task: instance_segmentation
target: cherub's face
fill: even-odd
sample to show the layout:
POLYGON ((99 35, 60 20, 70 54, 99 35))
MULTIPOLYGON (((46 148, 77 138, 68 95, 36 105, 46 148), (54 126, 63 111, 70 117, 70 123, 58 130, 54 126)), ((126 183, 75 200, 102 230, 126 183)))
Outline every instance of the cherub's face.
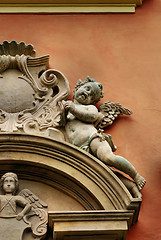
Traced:
POLYGON ((98 83, 92 82, 88 83, 87 83, 80 87, 79 88, 75 93, 74 97, 77 101, 78 102, 82 104, 88 105, 94 103, 98 98, 99 100, 100 94, 100 89, 97 84, 98 83))
POLYGON ((14 178, 13 177, 9 177, 9 176, 5 178, 3 184, 3 191, 6 193, 13 193, 14 192, 16 187, 14 178))

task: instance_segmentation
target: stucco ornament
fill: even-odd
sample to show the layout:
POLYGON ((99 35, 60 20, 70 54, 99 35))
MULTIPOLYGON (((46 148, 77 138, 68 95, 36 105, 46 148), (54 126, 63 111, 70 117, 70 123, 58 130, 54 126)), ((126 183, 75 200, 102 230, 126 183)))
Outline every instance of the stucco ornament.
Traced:
POLYGON ((55 127, 59 126, 61 107, 59 102, 63 99, 67 99, 69 92, 68 82, 67 81, 63 74, 56 70, 52 69, 48 69, 49 61, 49 56, 35 57, 36 52, 31 44, 27 45, 23 42, 17 43, 14 40, 10 43, 5 41, 0 46, 0 84, 1 88, 0 101, 0 132, 24 132, 29 134, 44 135, 46 134, 46 130, 50 127, 55 127))
POLYGON ((115 168, 129 175, 135 181, 133 182, 126 178, 119 172, 115 170, 115 173, 124 183, 131 192, 134 197, 141 197, 140 191, 144 186, 146 181, 136 170, 129 161, 124 158, 113 153, 116 149, 111 136, 103 132, 105 127, 111 125, 116 118, 122 114, 130 115, 132 112, 118 103, 106 102, 100 105, 99 110, 95 105, 103 95, 102 84, 97 82, 93 79, 87 77, 86 81, 79 80, 74 91, 74 102, 68 100, 70 91, 68 81, 62 73, 53 69, 48 69, 49 65, 49 55, 39 57, 35 57, 36 52, 31 44, 27 45, 23 42, 17 43, 14 41, 10 42, 4 41, 0 46, 0 84, 1 88, 0 101, 0 133, 22 133, 34 135, 38 135, 56 140, 69 142, 78 147, 89 152, 107 165, 115 168))
POLYGON ((8 172, 1 177, 1 188, 4 195, 0 195, 0 224, 1 228, 0 235, 0 239, 3 240, 10 239, 11 235, 13 240, 19 240, 23 239, 25 231, 31 229, 32 235, 32 239, 42 239, 46 235, 47 229, 47 205, 28 189, 24 189, 17 195, 18 187, 18 179, 16 173, 8 172))
MULTIPOLYGON (((140 191, 144 186, 146 182, 144 178, 138 173, 134 167, 129 161, 124 158, 113 153, 116 149, 116 147, 113 143, 112 138, 110 135, 103 133, 102 129, 112 124, 117 117, 122 114, 130 115, 132 112, 126 108, 122 107, 119 103, 106 102, 100 105, 99 109, 94 105, 103 97, 102 84, 97 82, 93 79, 87 77, 86 81, 79 80, 75 87, 74 96, 74 102, 70 101, 63 101, 66 117, 65 129, 69 142, 85 150, 89 151, 95 156, 107 165, 115 168, 129 175, 133 179, 137 186, 137 190, 133 185, 133 189, 138 197, 139 195, 138 190, 140 191)), ((122 176, 123 181, 126 179, 122 176)), ((121 176, 121 174, 116 172, 117 174, 121 176)), ((128 183, 128 180, 124 181, 128 183)))

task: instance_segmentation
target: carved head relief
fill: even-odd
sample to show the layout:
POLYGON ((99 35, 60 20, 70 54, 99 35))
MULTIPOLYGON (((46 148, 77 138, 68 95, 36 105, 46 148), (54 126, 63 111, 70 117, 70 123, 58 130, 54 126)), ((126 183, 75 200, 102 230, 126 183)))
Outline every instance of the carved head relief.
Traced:
POLYGON ((83 82, 83 81, 79 79, 75 87, 74 94, 73 96, 76 101, 82 104, 88 105, 89 104, 93 104, 97 103, 100 99, 101 98, 102 98, 104 94, 102 90, 102 84, 97 82, 95 81, 97 80, 92 79, 88 76, 86 80, 86 81, 83 82))
POLYGON ((3 192, 6 193, 16 194, 16 193, 18 189, 18 179, 16 174, 9 172, 5 174, 1 177, 1 187, 3 192))

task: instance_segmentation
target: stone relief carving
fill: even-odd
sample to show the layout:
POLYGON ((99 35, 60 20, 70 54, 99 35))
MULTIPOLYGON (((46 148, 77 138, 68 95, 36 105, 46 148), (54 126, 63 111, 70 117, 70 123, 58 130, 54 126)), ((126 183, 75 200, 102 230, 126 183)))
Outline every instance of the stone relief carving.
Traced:
POLYGON ((4 195, 0 195, 0 226, 1 224, 0 239, 3 240, 10 239, 11 235, 13 240, 24 239, 24 235, 27 230, 31 229, 32 233, 32 239, 43 239, 46 234, 47 230, 47 221, 48 217, 47 210, 47 205, 28 189, 24 189, 17 195, 18 187, 18 179, 16 173, 8 172, 1 177, 1 189, 4 195))
POLYGON ((94 105, 103 97, 102 84, 88 77, 84 82, 79 80, 75 87, 74 96, 74 102, 67 100, 69 96, 69 85, 67 80, 62 73, 56 70, 48 69, 49 61, 49 56, 35 57, 36 53, 32 45, 27 45, 22 42, 18 44, 14 40, 9 44, 6 40, 0 47, 0 84, 1 88, 0 101, 0 132, 20 132, 35 135, 41 135, 62 141, 66 141, 89 152, 107 165, 115 168, 119 170, 114 172, 124 183, 131 192, 134 197, 141 197, 140 191, 144 186, 146 182, 144 178, 139 174, 129 161, 124 158, 113 153, 116 149, 111 136, 103 132, 104 128, 112 124, 117 117, 122 114, 130 115, 132 112, 118 103, 106 102, 100 105, 99 109, 94 105), (131 181, 123 176, 119 171, 121 171, 129 175, 135 182, 131 181))
POLYGON ((36 58, 35 55, 36 53, 32 45, 27 45, 23 42, 17 43, 13 41, 9 44, 6 40, 0 47, 0 83, 1 87, 0 102, 0 128, 1 132, 21 132, 44 135, 47 128, 59 126, 60 119, 61 105, 59 102, 63 99, 67 99, 69 94, 68 82, 62 73, 56 70, 50 69, 47 70, 49 63, 49 57, 48 55, 36 58))
MULTIPOLYGON (((113 143, 112 138, 110 135, 103 133, 102 129, 109 125, 111 125, 118 116, 122 114, 130 115, 132 112, 126 108, 122 107, 119 103, 106 102, 100 105, 99 109, 94 105, 103 97, 102 84, 97 82, 89 77, 88 77, 83 83, 80 79, 76 85, 74 93, 74 102, 70 101, 63 101, 64 109, 65 109, 64 113, 66 116, 66 122, 64 123, 67 136, 69 142, 83 149, 88 151, 110 167, 114 167, 119 170, 127 174, 135 181, 136 185, 137 186, 133 185, 132 189, 133 193, 136 197, 140 197, 139 191, 143 188, 146 182, 144 178, 138 173, 134 167, 129 161, 124 158, 113 153, 117 149, 113 143)), ((119 172, 115 171, 115 172, 125 184, 129 188, 131 183, 119 172)))

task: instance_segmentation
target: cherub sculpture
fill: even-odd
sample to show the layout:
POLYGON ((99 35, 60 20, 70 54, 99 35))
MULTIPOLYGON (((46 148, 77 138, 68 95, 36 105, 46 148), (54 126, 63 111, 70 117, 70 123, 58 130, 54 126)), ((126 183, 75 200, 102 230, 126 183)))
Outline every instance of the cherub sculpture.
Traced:
POLYGON ((0 211, 0 215, 4 217, 15 217, 18 219, 16 220, 20 220, 31 210, 31 206, 30 204, 26 199, 19 195, 15 195, 18 189, 18 179, 16 174, 8 172, 1 177, 1 187, 4 193, 4 195, 0 195, 0 205, 1 203, 0 211), (17 215, 17 205, 23 207, 23 210, 19 213, 17 215))
POLYGON ((13 227, 17 226, 17 231, 12 236, 13 240, 21 239, 21 236, 24 230, 31 227, 32 231, 33 239, 41 239, 45 236, 47 229, 47 212, 43 209, 48 206, 42 201, 28 189, 23 189, 17 196, 18 186, 19 184, 17 174, 10 172, 8 172, 1 177, 1 189, 4 194, 0 196, 0 224, 4 227, 0 231, 0 239, 7 239, 10 230, 12 233, 12 227, 8 228, 8 222, 4 221, 12 221, 13 227), (14 224, 13 222, 14 219, 14 224), (7 227, 7 232, 6 230, 7 227))
MULTIPOLYGON (((85 150, 88 150, 95 156, 107 165, 115 168, 129 175, 135 182, 139 191, 143 188, 146 182, 144 178, 138 173, 134 167, 129 161, 124 158, 113 153, 116 149, 114 144, 110 135, 103 133, 102 128, 112 124, 116 117, 122 114, 130 115, 131 111, 123 107, 119 103, 106 102, 100 105, 99 109, 94 105, 103 97, 102 84, 97 82, 93 79, 87 77, 86 81, 78 80, 75 89, 73 99, 74 97, 74 102, 69 100, 63 102, 66 114, 67 121, 65 127, 66 132, 69 142, 85 150)), ((124 179, 123 175, 121 179, 124 179)))

